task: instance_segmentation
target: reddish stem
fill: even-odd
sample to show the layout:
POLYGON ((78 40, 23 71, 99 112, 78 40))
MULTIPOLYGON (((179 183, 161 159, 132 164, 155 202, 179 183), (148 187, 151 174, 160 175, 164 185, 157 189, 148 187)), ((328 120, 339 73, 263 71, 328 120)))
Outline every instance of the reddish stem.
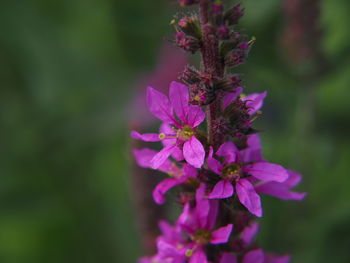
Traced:
MULTIPOLYGON (((210 6, 208 0, 200 0, 199 5, 200 22, 202 33, 202 46, 201 50, 203 62, 204 71, 208 74, 213 77, 222 77, 224 72, 224 67, 220 60, 219 47, 219 43, 215 35, 215 30, 214 26, 210 22, 210 12, 209 8, 210 6)), ((206 107, 207 123, 208 143, 214 147, 216 150, 221 143, 223 138, 217 134, 217 129, 215 124, 221 111, 222 98, 220 94, 217 94, 216 100, 206 107)))

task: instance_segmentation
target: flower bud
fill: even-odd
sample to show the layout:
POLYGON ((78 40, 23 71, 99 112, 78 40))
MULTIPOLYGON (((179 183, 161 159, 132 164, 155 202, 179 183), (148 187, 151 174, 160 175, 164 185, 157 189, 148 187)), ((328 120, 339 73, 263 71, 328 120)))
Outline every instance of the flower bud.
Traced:
POLYGON ((220 48, 220 53, 222 57, 225 57, 228 52, 236 48, 239 44, 244 38, 245 36, 235 31, 234 31, 232 32, 231 32, 227 40, 222 41, 219 48, 220 48))
POLYGON ((186 51, 193 53, 195 53, 200 47, 200 42, 195 38, 187 35, 183 32, 177 32, 175 35, 175 41, 178 46, 186 51))
POLYGON ((217 30, 217 36, 221 39, 225 40, 229 38, 230 34, 229 28, 225 25, 222 25, 218 27, 217 30))
POLYGON ((231 135, 234 139, 234 142, 238 149, 244 149, 248 147, 247 138, 248 140, 247 135, 238 130, 237 130, 231 135))
POLYGON ((192 16, 190 17, 184 17, 180 19, 176 26, 178 29, 186 34, 199 39, 201 38, 201 33, 200 28, 198 23, 198 19, 196 16, 192 16))
POLYGON ((229 75, 222 79, 218 80, 215 84, 215 89, 220 90, 227 92, 233 92, 240 86, 241 80, 239 74, 231 74, 233 75, 229 75))
POLYGON ((242 81, 241 75, 239 74, 232 74, 228 76, 230 79, 233 87, 234 85, 235 89, 236 87, 240 86, 241 81, 242 81))
POLYGON ((179 79, 181 81, 188 85, 192 85, 201 82, 201 78, 200 74, 197 69, 196 69, 192 66, 187 65, 182 73, 180 74, 179 79))
POLYGON ((194 105, 198 105, 202 106, 207 105, 214 101, 216 97, 216 91, 212 88, 202 84, 203 83, 197 83, 199 84, 191 85, 190 88, 190 103, 194 105))
POLYGON ((229 25, 234 25, 238 24, 239 20, 244 14, 244 8, 242 8, 240 4, 238 4, 232 8, 225 13, 224 17, 224 21, 229 25))
POLYGON ((250 49, 254 43, 255 43, 256 39, 255 37, 252 37, 250 41, 245 41, 241 42, 238 46, 238 48, 247 52, 249 52, 250 49))
POLYGON ((229 67, 234 67, 244 63, 246 58, 246 53, 244 50, 238 49, 234 49, 226 55, 225 60, 225 65, 229 67))

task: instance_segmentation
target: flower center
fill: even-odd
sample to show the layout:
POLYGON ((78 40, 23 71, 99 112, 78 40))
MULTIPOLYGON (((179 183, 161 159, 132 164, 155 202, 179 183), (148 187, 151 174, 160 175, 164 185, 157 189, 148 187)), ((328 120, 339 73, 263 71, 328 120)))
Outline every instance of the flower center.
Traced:
POLYGON ((230 165, 225 167, 222 171, 222 177, 225 178, 229 179, 233 181, 233 180, 237 181, 240 177, 241 167, 237 164, 232 164, 230 165))
POLYGON ((193 237, 193 240, 198 243, 201 244, 205 244, 209 243, 209 242, 211 238, 211 232, 207 230, 203 229, 200 229, 196 231, 193 237))
POLYGON ((187 125, 177 131, 177 137, 182 140, 185 141, 190 140, 191 138, 194 134, 194 132, 190 126, 187 125))

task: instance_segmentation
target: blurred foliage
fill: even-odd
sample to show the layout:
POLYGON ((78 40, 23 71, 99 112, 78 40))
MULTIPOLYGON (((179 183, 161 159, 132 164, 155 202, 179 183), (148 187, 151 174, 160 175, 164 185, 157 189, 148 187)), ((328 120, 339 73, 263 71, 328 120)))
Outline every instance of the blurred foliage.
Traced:
MULTIPOLYGON (((42 0, 2 0, 0 12, 0 73, 1 87, 0 104, 1 158, 0 205, 0 263, 134 262, 140 252, 128 176, 128 103, 132 98, 132 92, 139 75, 153 68, 161 42, 172 32, 168 25, 175 7, 175 1, 156 0, 152 1, 140 0, 127 1, 115 0, 84 1, 77 0, 46 1, 42 0)), ((266 158, 297 170, 304 174, 305 179, 299 189, 310 194, 302 203, 286 202, 267 197, 262 201, 265 209, 260 240, 263 246, 272 251, 293 253, 296 262, 305 263, 350 262, 348 250, 350 246, 350 180, 347 172, 350 167, 349 114, 347 87, 350 80, 350 37, 348 27, 350 18, 347 14, 350 4, 348 0, 323 0, 322 5, 322 24, 325 39, 321 44, 330 64, 329 71, 316 80, 310 94, 287 62, 278 41, 283 27, 283 17, 280 0, 245 0, 247 14, 241 26, 250 34, 254 34, 258 40, 246 65, 240 69, 244 74, 248 92, 268 90, 269 94, 265 104, 263 117, 256 125, 261 129, 266 158), (309 108, 308 99, 315 100, 315 110, 309 108), (310 111, 312 119, 310 125, 305 113, 310 111)))

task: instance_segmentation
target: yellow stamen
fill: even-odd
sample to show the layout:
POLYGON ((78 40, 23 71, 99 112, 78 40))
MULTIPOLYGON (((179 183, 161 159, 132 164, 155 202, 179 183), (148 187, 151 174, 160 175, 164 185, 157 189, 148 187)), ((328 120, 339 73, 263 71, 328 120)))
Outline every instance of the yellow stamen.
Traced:
POLYGON ((193 254, 193 250, 187 249, 189 250, 186 250, 185 254, 187 257, 191 257, 193 254))
POLYGON ((182 140, 187 141, 185 140, 190 140, 191 138, 194 134, 195 133, 190 126, 187 125, 185 126, 181 129, 180 128, 177 132, 177 137, 182 140))

